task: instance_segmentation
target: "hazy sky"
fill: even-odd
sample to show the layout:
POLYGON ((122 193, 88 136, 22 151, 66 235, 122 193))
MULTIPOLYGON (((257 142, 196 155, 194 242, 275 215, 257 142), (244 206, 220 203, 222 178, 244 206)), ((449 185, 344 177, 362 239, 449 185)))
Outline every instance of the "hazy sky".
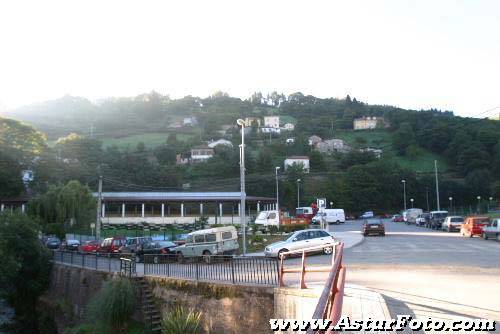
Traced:
POLYGON ((255 90, 266 92, 275 90, 287 94, 298 91, 322 97, 342 97, 348 94, 368 103, 389 104, 416 109, 433 107, 452 110, 461 115, 476 115, 487 109, 500 105, 500 1, 492 0, 447 1, 437 0, 294 1, 234 1, 166 1, 88 1, 27 1, 0 1, 0 104, 11 107, 59 97, 65 94, 84 96, 93 99, 109 96, 130 96, 153 90, 176 97, 192 94, 204 97, 218 89, 246 99, 255 90))

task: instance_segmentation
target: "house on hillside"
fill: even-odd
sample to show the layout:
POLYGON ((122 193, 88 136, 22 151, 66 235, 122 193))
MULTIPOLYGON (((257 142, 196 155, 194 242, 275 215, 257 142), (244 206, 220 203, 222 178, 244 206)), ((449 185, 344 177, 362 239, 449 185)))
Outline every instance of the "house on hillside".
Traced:
POLYGON ((220 139, 213 141, 209 142, 207 146, 211 148, 216 148, 216 146, 222 146, 233 147, 233 145, 231 141, 224 139, 220 139))
POLYGON ((259 128, 261 125, 261 118, 259 117, 247 117, 244 119, 245 127, 252 127, 255 123, 259 128))
POLYGON ((281 129, 280 128, 270 127, 261 127, 260 130, 263 133, 270 133, 279 134, 281 133, 281 129))
POLYGON ((214 148, 212 148, 208 146, 201 145, 199 146, 193 147, 191 150, 191 163, 203 162, 213 157, 215 154, 214 148))
POLYGON ((286 123, 285 125, 284 123, 283 130, 288 131, 293 131, 295 127, 295 125, 291 123, 286 123))
POLYGON ((289 145, 293 145, 295 142, 295 138, 287 138, 286 140, 286 144, 289 145))
POLYGON ((382 126, 386 123, 385 122, 383 117, 363 117, 359 118, 355 118, 353 122, 353 126, 354 130, 359 130, 374 129, 378 127, 376 126, 382 126))
POLYGON ((322 141, 322 138, 316 135, 313 135, 308 138, 308 142, 309 146, 315 146, 317 143, 322 141))
POLYGON ((316 150, 321 153, 328 154, 330 154, 334 152, 345 153, 349 152, 352 149, 344 140, 340 139, 329 139, 327 140, 321 141, 317 143, 313 146, 315 150, 316 150))
POLYGON ((290 167, 294 165, 298 166, 302 166, 303 169, 305 173, 309 173, 310 169, 310 166, 309 157, 305 156, 289 156, 291 157, 287 157, 284 161, 284 167, 285 171, 290 167))
POLYGON ((182 154, 177 154, 176 157, 176 165, 184 165, 189 164, 190 160, 189 157, 182 154))
POLYGON ((183 119, 183 126, 194 126, 198 125, 198 122, 196 117, 188 117, 183 119))
POLYGON ((358 151, 363 152, 369 152, 373 154, 376 158, 380 159, 381 156, 383 152, 383 150, 374 148, 366 147, 368 148, 363 148, 358 151))
POLYGON ((278 116, 265 116, 264 119, 264 127, 275 128, 280 128, 280 117, 278 116))

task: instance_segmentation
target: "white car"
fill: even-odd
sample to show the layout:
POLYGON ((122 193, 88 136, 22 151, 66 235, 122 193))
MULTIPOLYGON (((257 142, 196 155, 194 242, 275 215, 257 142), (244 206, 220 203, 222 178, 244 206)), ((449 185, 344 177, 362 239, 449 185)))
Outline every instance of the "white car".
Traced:
POLYGON ((486 240, 490 238, 492 239, 496 239, 500 242, 500 218, 498 218, 493 220, 489 226, 487 226, 483 227, 483 232, 482 237, 486 240))
POLYGON ((266 256, 273 257, 279 257, 280 254, 285 252, 292 251, 301 250, 306 248, 317 247, 320 249, 323 247, 322 249, 325 254, 332 254, 334 246, 336 242, 333 236, 324 230, 320 229, 310 229, 306 230, 301 230, 295 232, 289 236, 287 236, 285 240, 271 244, 266 247, 264 252, 266 256))
POLYGON ((459 232, 464 221, 463 217, 459 216, 450 216, 446 217, 442 224, 442 230, 450 232, 455 231, 459 232))

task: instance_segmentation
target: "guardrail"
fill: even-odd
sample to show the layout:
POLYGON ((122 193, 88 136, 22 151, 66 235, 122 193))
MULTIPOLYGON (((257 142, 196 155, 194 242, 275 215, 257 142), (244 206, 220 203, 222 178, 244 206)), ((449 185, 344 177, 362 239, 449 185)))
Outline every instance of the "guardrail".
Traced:
POLYGON ((306 273, 311 272, 331 272, 337 252, 337 248, 338 242, 330 246, 320 246, 310 247, 298 250, 293 251, 289 251, 280 253, 279 286, 284 287, 285 286, 284 279, 284 275, 290 273, 300 273, 300 289, 306 289, 305 279, 306 273), (306 267, 306 258, 308 254, 319 252, 323 252, 328 247, 330 248, 332 254, 332 265, 326 266, 316 266, 306 267), (284 263, 284 258, 299 254, 300 254, 302 259, 300 267, 285 268, 284 263))
MULTIPOLYGON (((121 262, 118 258, 127 258, 122 254, 106 254, 88 253, 84 253, 73 251, 53 250, 53 262, 69 265, 96 270, 110 272, 121 272, 122 266, 121 262)), ((134 274, 135 272, 135 262, 134 264, 134 274)))
POLYGON ((278 285, 279 266, 277 258, 237 256, 211 255, 196 257, 180 257, 177 255, 171 254, 155 255, 144 255, 144 275, 153 275, 170 277, 175 278, 182 278, 193 279, 199 281, 214 281, 235 284, 247 284, 270 285, 274 286, 278 285))
MULTIPOLYGON (((332 266, 321 295, 318 301, 318 303, 312 317, 314 319, 329 319, 334 325, 338 322, 342 313, 342 309, 344 292, 346 269, 343 265, 343 242, 335 246, 335 253, 332 266)), ((326 332, 318 332, 325 334, 336 333, 329 328, 326 332)), ((306 333, 311 334, 314 333, 310 328, 306 333)))

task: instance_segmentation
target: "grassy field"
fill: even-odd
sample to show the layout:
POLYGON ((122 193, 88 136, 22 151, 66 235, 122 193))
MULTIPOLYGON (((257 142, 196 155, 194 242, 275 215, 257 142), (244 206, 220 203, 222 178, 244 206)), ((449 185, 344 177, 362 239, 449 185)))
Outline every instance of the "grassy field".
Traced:
POLYGON ((420 154, 414 159, 394 155, 394 151, 392 148, 392 136, 387 130, 377 130, 371 131, 367 130, 365 131, 337 131, 334 137, 342 139, 354 147, 365 147, 382 148, 386 152, 392 153, 394 161, 395 161, 401 166, 417 172, 421 172, 425 173, 434 171, 434 160, 438 160, 438 168, 440 172, 443 172, 449 170, 449 165, 441 156, 434 154, 424 149, 420 148, 420 154))
MULTIPOLYGON (((101 138, 104 147, 108 147, 114 145, 118 146, 120 148, 126 148, 127 146, 134 147, 140 142, 144 143, 146 147, 153 148, 162 144, 165 143, 169 135, 168 133, 145 133, 145 134, 126 136, 127 137, 114 138, 110 137, 106 138, 101 138)), ((184 141, 188 140, 194 136, 193 134, 177 133, 176 136, 178 141, 184 141)))

